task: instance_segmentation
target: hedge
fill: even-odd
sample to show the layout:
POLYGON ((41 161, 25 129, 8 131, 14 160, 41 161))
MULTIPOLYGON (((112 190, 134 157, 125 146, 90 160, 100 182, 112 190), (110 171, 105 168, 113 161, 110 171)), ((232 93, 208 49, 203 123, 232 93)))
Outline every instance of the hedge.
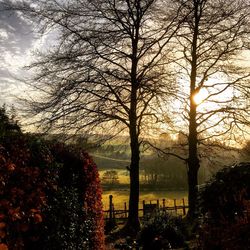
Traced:
POLYGON ((244 162, 246 163, 240 163, 223 169, 216 174, 205 186, 200 193, 200 203, 201 217, 203 220, 200 226, 200 237, 202 244, 201 248, 205 250, 216 249, 236 249, 234 250, 248 249, 250 242, 250 218, 249 214, 250 208, 250 163, 244 162))
POLYGON ((98 249, 103 249, 104 245, 103 224, 103 220, 101 200, 101 191, 97 167, 87 153, 80 149, 71 147, 61 143, 46 142, 36 137, 18 134, 1 139, 0 144, 0 249, 98 249))
POLYGON ((204 186, 199 195, 200 197, 200 203, 201 213, 204 215, 208 215, 211 220, 219 225, 224 221, 227 223, 234 223, 239 217, 243 217, 247 202, 250 201, 250 162, 243 162, 229 167, 226 167, 221 170, 204 186))

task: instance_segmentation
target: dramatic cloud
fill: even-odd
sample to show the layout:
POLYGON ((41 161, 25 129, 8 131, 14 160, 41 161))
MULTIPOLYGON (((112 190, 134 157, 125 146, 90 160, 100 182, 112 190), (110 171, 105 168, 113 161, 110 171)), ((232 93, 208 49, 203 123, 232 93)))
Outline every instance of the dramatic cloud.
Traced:
POLYGON ((0 104, 7 103, 11 103, 13 95, 18 95, 22 84, 18 81, 14 79, 20 76, 23 72, 22 67, 27 64, 30 57, 30 51, 34 48, 35 38, 33 31, 33 27, 26 21, 16 12, 4 11, 4 3, 8 3, 8 0, 3 0, 5 1, 0 1, 0 104))

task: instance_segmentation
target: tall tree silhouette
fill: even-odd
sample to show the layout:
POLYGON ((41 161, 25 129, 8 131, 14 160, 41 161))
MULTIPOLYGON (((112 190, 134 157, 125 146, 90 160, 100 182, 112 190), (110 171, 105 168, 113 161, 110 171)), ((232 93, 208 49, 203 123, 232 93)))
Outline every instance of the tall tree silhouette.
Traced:
POLYGON ((176 67, 178 69, 179 81, 186 91, 182 92, 179 96, 179 104, 184 123, 187 128, 186 135, 187 156, 182 158, 187 162, 188 173, 189 197, 189 210, 188 214, 190 218, 194 218, 195 214, 197 199, 198 172, 200 167, 200 162, 202 153, 199 149, 199 145, 213 146, 221 146, 215 141, 219 139, 228 140, 235 139, 237 133, 246 132, 246 127, 250 124, 249 115, 249 71, 244 62, 240 62, 240 57, 249 47, 249 17, 250 9, 247 1, 229 0, 197 0, 181 1, 183 13, 190 13, 177 37, 179 49, 175 52, 179 56, 176 67))
POLYGON ((83 1, 79 0, 63 1, 50 0, 46 1, 39 0, 33 5, 26 1, 22 4, 13 5, 12 9, 20 11, 32 20, 36 20, 41 26, 43 31, 55 30, 56 41, 47 53, 41 54, 35 63, 30 67, 37 73, 33 80, 33 85, 38 92, 37 98, 29 103, 33 114, 38 114, 41 122, 49 128, 57 129, 68 128, 70 132, 89 131, 93 133, 103 130, 107 134, 113 135, 126 132, 129 134, 131 151, 130 182, 129 213, 127 227, 133 232, 139 229, 138 209, 139 195, 139 173, 140 147, 143 136, 147 133, 147 127, 157 122, 159 118, 157 106, 164 94, 170 95, 175 93, 172 78, 167 69, 172 48, 171 40, 176 33, 182 21, 179 17, 180 11, 178 3, 174 4, 169 1, 145 0, 99 0, 83 1))

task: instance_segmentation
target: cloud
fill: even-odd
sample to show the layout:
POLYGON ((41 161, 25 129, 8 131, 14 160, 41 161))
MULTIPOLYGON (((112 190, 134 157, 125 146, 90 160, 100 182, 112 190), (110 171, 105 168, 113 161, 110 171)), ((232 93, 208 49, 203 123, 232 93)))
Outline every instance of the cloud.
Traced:
POLYGON ((2 1, 0 0, 0 100, 1 104, 5 102, 7 103, 13 101, 13 94, 18 93, 20 90, 21 83, 14 78, 19 76, 17 75, 23 74, 22 67, 27 64, 30 59, 30 52, 36 39, 34 34, 32 25, 23 19, 21 15, 16 12, 12 11, 7 11, 3 10, 4 5, 11 2, 7 0, 2 1))
MULTIPOLYGON (((1 12, 0 19, 1 26, 0 27, 0 42, 1 50, 7 50, 13 53, 14 54, 19 54, 27 50, 30 46, 31 45, 34 38, 33 29, 32 25, 23 19, 17 12, 12 11, 6 11, 2 10, 1 12)), ((3 9, 3 3, 2 5, 0 1, 0 11, 2 7, 3 9)))

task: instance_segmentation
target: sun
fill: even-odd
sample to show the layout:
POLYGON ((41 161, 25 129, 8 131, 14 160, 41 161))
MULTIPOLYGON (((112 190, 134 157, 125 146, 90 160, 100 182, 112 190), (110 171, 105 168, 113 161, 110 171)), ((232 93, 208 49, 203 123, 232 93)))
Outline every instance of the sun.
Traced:
POLYGON ((208 96, 208 93, 206 89, 200 89, 202 90, 198 90, 200 91, 196 93, 193 97, 193 99, 196 105, 200 105, 208 96))

